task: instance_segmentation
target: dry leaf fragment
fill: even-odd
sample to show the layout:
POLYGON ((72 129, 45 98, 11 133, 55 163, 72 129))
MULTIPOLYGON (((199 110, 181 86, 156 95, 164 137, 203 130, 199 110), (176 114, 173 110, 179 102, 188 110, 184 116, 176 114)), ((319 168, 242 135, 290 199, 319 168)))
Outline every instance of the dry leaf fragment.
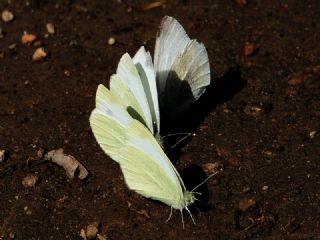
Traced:
POLYGON ((142 8, 145 11, 149 10, 159 7, 164 7, 166 2, 166 0, 158 0, 160 1, 155 1, 150 3, 144 4, 142 8))
POLYGON ((138 214, 143 216, 149 219, 150 217, 150 215, 147 210, 144 209, 136 211, 138 214))
POLYGON ((294 85, 292 86, 300 84, 306 81, 311 75, 309 72, 304 71, 302 72, 295 73, 290 76, 289 77, 288 84, 290 85, 294 85))
POLYGON ((21 40, 22 44, 28 46, 30 46, 37 38, 37 36, 33 34, 30 34, 26 33, 22 35, 21 40))
POLYGON ((67 176, 72 179, 74 176, 77 169, 79 171, 78 178, 82 180, 86 178, 88 176, 88 172, 84 166, 76 159, 73 156, 64 154, 62 148, 59 149, 50 151, 46 154, 45 159, 52 162, 57 164, 65 169, 67 176))
POLYGON ((291 74, 288 78, 288 84, 291 85, 298 85, 304 82, 309 79, 309 78, 315 74, 319 74, 320 72, 320 65, 316 65, 316 66, 307 67, 302 71, 291 74))

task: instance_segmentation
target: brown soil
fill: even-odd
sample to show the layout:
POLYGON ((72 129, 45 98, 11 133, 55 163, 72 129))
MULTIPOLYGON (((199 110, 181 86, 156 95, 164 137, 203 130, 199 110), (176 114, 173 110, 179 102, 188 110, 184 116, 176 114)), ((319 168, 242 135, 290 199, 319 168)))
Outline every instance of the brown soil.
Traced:
POLYGON ((238 1, 169 1, 163 6, 143 10, 144 4, 152 1, 44 0, 0 1, 0 12, 7 8, 14 13, 15 19, 8 23, 0 22, 4 35, 0 40, 0 147, 11 154, 5 162, 0 163, 0 235, 4 239, 81 239, 79 231, 94 221, 101 223, 98 232, 110 239, 320 239, 320 162, 319 158, 320 54, 320 2, 315 0, 301 1, 249 1, 243 5, 238 1), (197 135, 186 142, 175 156, 176 164, 189 187, 197 183, 194 175, 204 175, 201 166, 207 163, 218 163, 223 166, 223 171, 208 181, 201 191, 205 193, 193 214, 197 225, 185 214, 185 229, 182 229, 180 212, 174 211, 170 222, 165 222, 171 208, 158 202, 147 199, 127 189, 118 165, 103 153, 93 137, 88 120, 94 105, 95 91, 99 83, 107 84, 109 76, 114 73, 121 55, 126 52, 133 54, 143 43, 152 52, 158 26, 164 14, 176 17, 191 36, 203 42, 208 50, 212 72, 212 84, 204 96, 180 118, 180 122, 170 125, 172 132, 187 129, 195 130, 197 135), (86 180, 68 179, 63 168, 36 158, 38 149, 52 150, 62 147, 66 153, 75 156, 91 173, 86 180), (35 34, 44 44, 49 56, 38 62, 31 61, 35 47, 21 45, 21 37, 24 31, 35 34), (25 188, 21 181, 29 174, 40 176, 35 187, 25 188), (56 34, 45 37, 47 22, 56 26, 56 34), (116 45, 107 45, 108 37, 116 38, 116 45))

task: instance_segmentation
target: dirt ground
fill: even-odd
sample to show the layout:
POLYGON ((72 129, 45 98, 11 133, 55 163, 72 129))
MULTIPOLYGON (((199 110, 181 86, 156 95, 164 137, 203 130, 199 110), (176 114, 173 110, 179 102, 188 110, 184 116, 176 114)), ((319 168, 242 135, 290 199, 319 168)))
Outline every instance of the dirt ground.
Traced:
POLYGON ((0 235, 2 239, 81 239, 80 230, 97 221, 100 238, 113 239, 320 239, 320 162, 319 158, 320 76, 320 2, 316 0, 213 1, 205 0, 158 1, 40 0, 0 0, 0 11, 7 9, 13 13, 14 19, 8 22, 0 21, 0 142, 0 149, 7 151, 0 165, 0 235), (170 222, 165 222, 171 210, 168 206, 145 198, 127 189, 118 165, 103 153, 93 137, 88 118, 94 107, 95 92, 99 83, 107 84, 110 75, 114 73, 121 55, 128 51, 132 56, 142 44, 153 53, 156 33, 161 20, 164 15, 174 16, 183 25, 190 36, 204 43, 208 51, 212 75, 212 83, 202 98, 176 121, 167 126, 168 132, 195 131, 196 135, 179 147, 178 153, 170 154, 188 187, 194 186, 207 163, 218 165, 224 170, 202 187, 202 201, 193 209, 194 225, 187 213, 184 214, 185 226, 183 230, 179 211, 174 211, 170 222), (69 179, 62 167, 43 160, 39 153, 59 148, 77 159, 91 172, 86 179, 69 179), (20 41, 24 32, 35 34, 41 41, 25 47, 20 41), (43 46, 48 56, 36 62, 32 61, 35 45, 43 46), (39 178, 33 187, 25 187, 21 182, 30 174, 39 178), (48 34, 46 26, 49 22, 55 26, 55 34, 48 34), (107 44, 110 37, 115 39, 115 45, 107 44))

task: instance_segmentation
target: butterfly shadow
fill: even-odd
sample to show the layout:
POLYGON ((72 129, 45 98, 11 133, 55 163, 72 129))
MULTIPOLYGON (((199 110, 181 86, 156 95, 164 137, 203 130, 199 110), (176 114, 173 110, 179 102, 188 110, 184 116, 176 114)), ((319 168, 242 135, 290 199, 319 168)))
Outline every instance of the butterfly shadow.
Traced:
MULTIPOLYGON (((173 118, 168 114, 162 114, 161 123, 161 130, 162 136, 173 135, 178 134, 175 136, 162 138, 164 139, 163 146, 169 156, 170 154, 175 165, 175 159, 178 159, 181 154, 181 150, 188 142, 186 137, 181 141, 182 137, 178 133, 188 133, 183 136, 192 136, 191 133, 195 133, 205 118, 207 116, 219 105, 230 100, 240 91, 246 86, 246 81, 242 79, 238 67, 232 67, 221 77, 213 79, 202 96, 196 102, 193 96, 189 85, 187 84, 181 86, 182 91, 172 99, 184 99, 188 101, 194 102, 191 106, 184 111, 175 118, 173 118)), ((170 102, 166 101, 165 104, 170 108, 170 102)), ((182 85, 180 80, 176 79, 177 84, 182 85)), ((166 109, 160 111, 166 113, 167 113, 166 109)), ((175 103, 175 105, 180 105, 180 103, 175 103)))
MULTIPOLYGON (((246 86, 246 82, 241 77, 240 71, 237 67, 233 67, 228 70, 226 74, 221 77, 213 79, 202 96, 187 109, 180 114, 177 118, 173 119, 169 116, 165 116, 161 120, 162 128, 161 130, 163 135, 175 133, 193 133, 197 130, 205 118, 212 111, 219 105, 230 100, 240 91, 246 86)), ((180 172, 183 180, 186 186, 187 190, 191 190, 200 183, 204 181, 207 176, 201 167, 193 164, 180 172)), ((177 135, 176 137, 166 137, 163 145, 171 161, 175 164, 182 154, 182 148, 189 142, 185 140, 179 142, 179 137, 181 140, 181 136, 177 135)), ((209 199, 209 193, 207 183, 204 183, 194 191, 201 194, 196 194, 197 201, 192 205, 190 210, 193 212, 197 210, 202 211, 208 211, 212 208, 207 204, 209 199)), ((176 95, 173 99, 189 99, 193 96, 189 85, 181 86, 183 90, 184 96, 176 95)), ((181 80, 176 84, 181 84, 181 80)))
MULTIPOLYGON (((216 108, 216 106, 231 100, 232 98, 246 86, 246 81, 242 79, 240 71, 238 67, 231 67, 222 77, 216 78, 212 78, 211 84, 207 86, 206 90, 200 98, 196 102, 193 96, 190 87, 187 83, 182 85, 181 82, 186 82, 177 79, 176 82, 179 82, 182 90, 180 94, 178 93, 174 99, 182 99, 179 101, 195 102, 175 118, 170 118, 170 116, 164 115, 163 119, 161 119, 162 128, 161 130, 163 136, 167 133, 177 133, 186 132, 191 133, 195 132, 209 113, 216 108)), ((166 105, 170 105, 170 103, 166 101, 166 105)), ((177 104, 182 105, 178 102, 177 104)), ((184 145, 180 145, 180 147, 184 145)))
POLYGON ((182 179, 185 185, 186 189, 190 191, 194 189, 194 196, 195 196, 197 200, 193 204, 188 207, 191 213, 204 212, 206 212, 212 209, 212 206, 208 205, 209 196, 209 192, 207 184, 205 181, 207 177, 205 173, 202 169, 202 168, 195 164, 193 164, 188 167, 180 171, 179 172, 182 179))

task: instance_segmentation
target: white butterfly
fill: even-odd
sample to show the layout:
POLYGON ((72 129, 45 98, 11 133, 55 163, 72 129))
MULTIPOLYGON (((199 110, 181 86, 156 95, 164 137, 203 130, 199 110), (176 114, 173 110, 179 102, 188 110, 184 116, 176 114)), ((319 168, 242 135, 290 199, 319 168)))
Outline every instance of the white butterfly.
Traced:
POLYGON ((132 116, 145 124, 153 134, 159 142, 161 142, 160 131, 160 109, 163 114, 168 116, 174 118, 194 102, 204 93, 205 89, 210 83, 210 70, 208 56, 205 48, 203 44, 189 38, 182 26, 172 17, 167 16, 163 18, 156 40, 154 62, 154 67, 150 53, 146 51, 144 47, 140 48, 131 61, 129 55, 125 54, 121 59, 118 66, 117 74, 111 77, 110 84, 110 89, 114 94, 118 94, 132 116))
POLYGON ((170 17, 165 17, 161 25, 159 34, 156 41, 155 58, 155 67, 153 65, 150 53, 145 51, 144 47, 140 48, 132 60, 128 53, 122 56, 118 65, 117 72, 110 79, 110 90, 99 84, 96 95, 96 107, 92 112, 90 118, 90 124, 95 137, 104 152, 114 160, 119 163, 128 187, 146 197, 160 201, 180 211, 186 209, 193 218, 188 208, 196 199, 193 191, 187 191, 185 186, 179 174, 160 146, 161 139, 159 134, 160 130, 160 119, 159 102, 162 109, 168 110, 169 114, 173 117, 199 98, 204 91, 206 86, 210 83, 210 74, 208 58, 204 46, 189 38, 180 24, 174 19, 170 17))

